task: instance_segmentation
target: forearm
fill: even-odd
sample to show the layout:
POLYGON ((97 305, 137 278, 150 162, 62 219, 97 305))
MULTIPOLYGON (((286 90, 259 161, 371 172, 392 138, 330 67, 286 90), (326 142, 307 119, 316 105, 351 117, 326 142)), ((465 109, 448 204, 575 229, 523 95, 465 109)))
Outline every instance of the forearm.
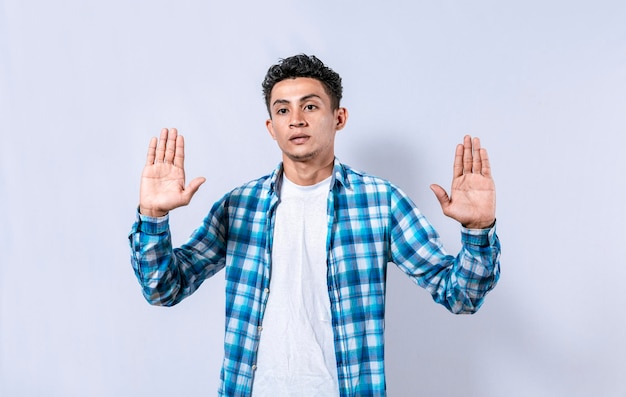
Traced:
POLYGON ((145 297, 150 304, 168 306, 174 305, 193 293, 202 283, 205 279, 213 275, 224 267, 226 254, 224 229, 223 225, 224 213, 218 202, 204 221, 203 225, 196 230, 185 244, 179 248, 172 248, 168 217, 153 218, 137 214, 137 218, 129 236, 132 265, 145 297))
POLYGON ((499 278, 500 272, 500 244, 496 233, 495 223, 491 228, 482 230, 462 228, 462 248, 455 260, 447 281, 450 285, 446 294, 447 306, 452 313, 474 313, 480 308, 488 292, 494 288, 499 278))
POLYGON ((155 218, 138 215, 129 235, 129 242, 131 250, 131 262, 136 276, 142 288, 143 295, 150 304, 168 306, 178 303, 182 298, 180 276, 176 258, 173 253, 169 228, 168 217, 155 218))
POLYGON ((419 285, 426 289, 437 303, 441 304, 454 313, 475 313, 481 305, 485 296, 495 285, 499 276, 499 266, 500 246, 495 231, 495 225, 488 229, 470 229, 462 228, 462 239, 463 247, 457 256, 447 254, 437 233, 427 219, 421 215, 415 207, 408 211, 396 212, 403 215, 392 219, 391 253, 393 261, 419 285))

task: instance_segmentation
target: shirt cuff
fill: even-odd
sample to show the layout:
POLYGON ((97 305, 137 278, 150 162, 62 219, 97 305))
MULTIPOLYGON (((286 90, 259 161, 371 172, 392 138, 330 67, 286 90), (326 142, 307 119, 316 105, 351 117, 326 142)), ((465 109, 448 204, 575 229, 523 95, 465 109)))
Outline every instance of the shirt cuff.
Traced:
POLYGON ((493 226, 489 228, 485 229, 469 229, 462 226, 461 227, 462 243, 465 244, 484 247, 489 246, 494 244, 496 239, 496 223, 494 222, 493 226))
POLYGON ((156 235, 164 233, 168 231, 169 227, 169 213, 161 217, 153 217, 141 214, 137 209, 137 218, 138 230, 144 233, 149 234, 156 235))

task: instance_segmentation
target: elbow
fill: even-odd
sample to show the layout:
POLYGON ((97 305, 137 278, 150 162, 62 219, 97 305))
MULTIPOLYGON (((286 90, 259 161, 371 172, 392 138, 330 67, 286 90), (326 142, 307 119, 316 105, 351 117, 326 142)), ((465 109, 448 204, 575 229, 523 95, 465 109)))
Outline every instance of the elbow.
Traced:
POLYGON ((447 296, 445 307, 453 314, 459 315, 462 314, 469 315, 474 314, 478 311, 484 302, 485 295, 477 296, 473 296, 465 293, 454 296, 447 296))
POLYGON ((447 308, 452 314, 459 315, 471 315, 476 313, 479 309, 482 304, 482 300, 479 304, 463 304, 462 302, 458 302, 455 304, 447 308))
POLYGON ((146 300, 150 305, 154 306, 171 307, 179 303, 181 299, 178 298, 178 294, 173 291, 161 292, 157 290, 151 288, 149 289, 143 289, 143 295, 146 300))
POLYGON ((177 304, 178 302, 171 300, 150 299, 146 298, 147 302, 151 305, 153 306, 164 307, 171 307, 177 304))
POLYGON ((461 285, 458 285, 447 293, 445 301, 445 305, 452 314, 474 314, 480 309, 489 293, 496 285, 498 278, 497 274, 493 277, 480 283, 473 283, 461 285))

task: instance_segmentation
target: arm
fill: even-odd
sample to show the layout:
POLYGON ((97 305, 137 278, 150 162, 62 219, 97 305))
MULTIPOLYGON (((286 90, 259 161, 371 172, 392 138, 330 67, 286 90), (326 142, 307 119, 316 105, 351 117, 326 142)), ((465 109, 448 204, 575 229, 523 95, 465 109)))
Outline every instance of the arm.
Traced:
POLYGON ((168 222, 169 216, 154 218, 138 214, 129 236, 129 242, 131 250, 131 263, 146 300, 152 305, 172 306, 193 293, 205 279, 212 276, 224 267, 226 254, 226 213, 224 209, 225 200, 220 200, 213 207, 202 224, 181 248, 172 248, 171 237, 168 222))
POLYGON ((223 239, 220 239, 219 217, 214 210, 205 221, 204 225, 196 231, 187 244, 179 249, 172 248, 169 226, 169 211, 180 206, 188 204, 193 195, 204 181, 204 178, 196 178, 185 189, 184 160, 184 138, 178 135, 176 129, 168 130, 163 128, 159 142, 155 137, 150 142, 146 164, 142 173, 139 210, 136 221, 129 236, 131 251, 131 261, 146 298, 151 304, 166 305, 173 305, 192 293, 201 284, 203 280, 213 274, 223 266, 222 255, 223 239))
POLYGON ((427 290, 436 302, 441 304, 454 313, 474 313, 480 308, 488 292, 494 288, 499 278, 500 243, 495 232, 495 225, 487 229, 468 229, 463 226, 461 236, 463 245, 457 257, 447 254, 436 231, 410 199, 400 191, 395 191, 392 197, 391 240, 391 260, 419 285, 427 290))
POLYGON ((436 231, 408 198, 404 197, 397 198, 393 213, 392 243, 393 261, 419 284, 429 291, 435 301, 442 304, 454 313, 474 313, 481 306, 485 296, 495 285, 499 277, 500 244, 495 231, 495 186, 486 149, 480 147, 480 139, 465 136, 463 144, 457 145, 454 159, 452 188, 450 197, 440 185, 430 185, 440 203, 444 214, 460 222, 462 226, 462 249, 456 257, 446 254, 436 231))

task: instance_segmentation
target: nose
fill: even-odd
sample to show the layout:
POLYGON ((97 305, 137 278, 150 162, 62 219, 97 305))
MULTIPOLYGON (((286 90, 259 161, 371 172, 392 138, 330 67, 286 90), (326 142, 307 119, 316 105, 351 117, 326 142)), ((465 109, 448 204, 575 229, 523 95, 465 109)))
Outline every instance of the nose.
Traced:
POLYGON ((293 111, 289 114, 291 115, 290 123, 290 127, 301 127, 306 125, 306 122, 304 118, 303 112, 299 111, 293 111))

